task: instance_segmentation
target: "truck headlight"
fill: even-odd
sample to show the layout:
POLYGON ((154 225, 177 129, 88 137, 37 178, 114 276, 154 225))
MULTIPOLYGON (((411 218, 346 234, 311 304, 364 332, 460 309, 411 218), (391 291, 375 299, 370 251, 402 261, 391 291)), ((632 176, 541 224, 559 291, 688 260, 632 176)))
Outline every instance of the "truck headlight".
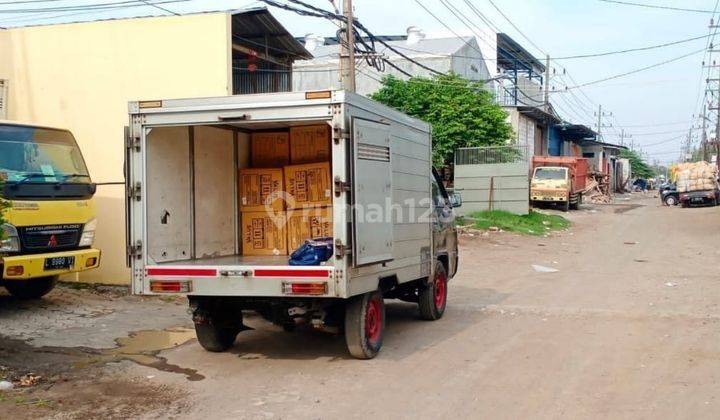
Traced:
POLYGON ((82 234, 80 239, 79 246, 82 247, 88 246, 92 246, 94 241, 95 232, 97 224, 97 219, 92 219, 87 222, 84 226, 82 234))
POLYGON ((19 236, 16 228, 9 224, 3 224, 0 228, 2 231, 0 243, 0 252, 20 252, 20 245, 19 236))

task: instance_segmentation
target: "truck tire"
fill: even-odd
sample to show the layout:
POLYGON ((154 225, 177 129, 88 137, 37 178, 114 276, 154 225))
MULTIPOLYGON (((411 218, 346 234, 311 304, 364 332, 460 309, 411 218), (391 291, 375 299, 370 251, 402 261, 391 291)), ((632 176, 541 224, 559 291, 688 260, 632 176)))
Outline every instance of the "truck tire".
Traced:
POLYGON ((51 291, 55 286, 58 280, 59 276, 50 276, 46 277, 23 280, 6 280, 4 283, 5 288, 14 296, 20 299, 37 299, 42 297, 51 291))
POLYGON ((569 208, 573 210, 579 210, 580 202, 580 195, 578 194, 574 196, 571 195, 570 201, 569 208))
POLYGON ((665 205, 671 207, 677 205, 677 199, 673 195, 669 195, 665 197, 664 202, 665 205))
POLYGON ((568 212, 570 209, 570 202, 569 200, 564 202, 561 205, 561 210, 564 212, 568 212))
POLYGON ((375 357, 381 349, 385 327, 385 310, 383 297, 380 291, 377 291, 354 297, 347 304, 345 310, 345 336, 347 348, 352 356, 359 359, 371 359, 375 357))
POLYGON ((218 326, 211 323, 196 324, 195 325, 196 334, 199 344, 206 350, 212 352, 223 352, 229 349, 234 343, 238 333, 239 333, 238 329, 218 326))
POLYGON ((237 316, 241 317, 239 321, 234 319, 235 314, 227 311, 223 306, 216 307, 208 307, 210 308, 200 307, 193 312, 193 318, 197 339, 201 346, 206 350, 212 352, 223 352, 230 348, 234 343, 238 334, 242 328, 242 311, 237 316))
POLYGON ((445 311, 447 302, 447 274, 444 266, 440 261, 436 261, 434 278, 432 282, 419 290, 419 308, 421 318, 425 320, 436 320, 442 317, 445 311))

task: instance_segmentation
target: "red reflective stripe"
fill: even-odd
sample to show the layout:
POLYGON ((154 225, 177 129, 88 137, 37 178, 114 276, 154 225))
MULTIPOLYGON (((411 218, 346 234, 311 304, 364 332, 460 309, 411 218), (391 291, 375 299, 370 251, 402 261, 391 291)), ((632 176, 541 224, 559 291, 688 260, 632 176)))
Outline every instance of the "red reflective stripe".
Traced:
POLYGON ((196 269, 174 268, 151 268, 147 269, 148 276, 185 276, 208 277, 217 277, 217 270, 213 269, 196 269))
POLYGON ((315 277, 313 278, 322 277, 329 277, 329 270, 298 270, 276 269, 257 269, 253 272, 255 277, 297 277, 302 278, 315 277))

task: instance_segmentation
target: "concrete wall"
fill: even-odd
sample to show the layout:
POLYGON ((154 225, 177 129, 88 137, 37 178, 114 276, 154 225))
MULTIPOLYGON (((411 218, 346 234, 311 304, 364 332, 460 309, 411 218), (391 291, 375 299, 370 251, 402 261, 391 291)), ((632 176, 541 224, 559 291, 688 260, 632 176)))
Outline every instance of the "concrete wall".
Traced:
MULTIPOLYGON (((231 93, 230 14, 215 13, 173 17, 144 18, 22 28, 0 31, 0 79, 10 80, 8 118, 70 129, 76 136, 95 182, 123 181, 123 128, 127 123, 127 102, 133 100, 226 95, 231 93)), ((117 284, 129 283, 129 272, 125 269, 124 204, 124 186, 100 186, 96 195, 99 224, 95 245, 103 250, 102 268, 83 275, 81 280, 117 284)))
POLYGON ((466 215, 476 211, 493 210, 505 210, 518 214, 529 214, 529 165, 523 162, 520 163, 455 165, 455 189, 461 193, 463 200, 463 206, 459 208, 459 214, 466 215))
POLYGON ((527 148, 527 155, 530 160, 535 153, 536 121, 518 112, 516 108, 512 107, 504 107, 503 109, 508 113, 510 122, 516 137, 514 143, 527 148))

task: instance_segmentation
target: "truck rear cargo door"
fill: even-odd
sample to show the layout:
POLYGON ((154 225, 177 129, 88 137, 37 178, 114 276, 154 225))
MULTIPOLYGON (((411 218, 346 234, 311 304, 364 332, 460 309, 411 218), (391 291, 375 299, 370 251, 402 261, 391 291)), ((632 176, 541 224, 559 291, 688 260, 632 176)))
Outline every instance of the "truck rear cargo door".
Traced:
POLYGON ((393 224, 391 212, 392 193, 391 184, 392 175, 389 125, 363 119, 353 118, 354 172, 353 176, 354 216, 354 232, 353 245, 354 265, 360 266, 392 260, 393 242, 393 224))

